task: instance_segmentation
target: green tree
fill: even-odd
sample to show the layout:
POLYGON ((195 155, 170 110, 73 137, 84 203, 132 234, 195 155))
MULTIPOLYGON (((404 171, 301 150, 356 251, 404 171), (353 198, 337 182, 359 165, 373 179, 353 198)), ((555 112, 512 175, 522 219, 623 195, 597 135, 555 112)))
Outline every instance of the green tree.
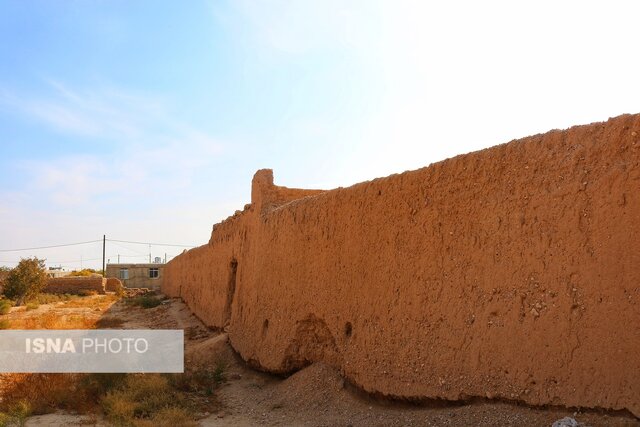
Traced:
POLYGON ((2 293, 3 285, 4 287, 4 282, 8 276, 11 270, 11 269, 5 266, 0 266, 0 294, 2 293))
POLYGON ((16 267, 11 270, 5 282, 3 291, 6 297, 17 301, 18 305, 22 305, 25 300, 31 299, 38 295, 46 284, 47 277, 45 271, 45 261, 35 258, 30 258, 22 259, 16 267))

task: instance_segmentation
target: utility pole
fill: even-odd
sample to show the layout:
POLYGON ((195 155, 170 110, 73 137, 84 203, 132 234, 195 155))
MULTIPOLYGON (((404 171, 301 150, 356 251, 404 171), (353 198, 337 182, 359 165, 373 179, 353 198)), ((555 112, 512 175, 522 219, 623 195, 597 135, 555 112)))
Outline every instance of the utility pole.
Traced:
POLYGON ((151 246, 149 243, 149 263, 151 263, 151 246))
POLYGON ((106 235, 103 235, 103 250, 102 263, 103 277, 106 277, 105 264, 105 257, 106 239, 106 235))
POLYGON ((166 265, 167 259, 167 255, 165 252, 164 257, 164 262, 166 265))
POLYGON ((118 264, 120 264, 120 254, 118 254, 118 264))

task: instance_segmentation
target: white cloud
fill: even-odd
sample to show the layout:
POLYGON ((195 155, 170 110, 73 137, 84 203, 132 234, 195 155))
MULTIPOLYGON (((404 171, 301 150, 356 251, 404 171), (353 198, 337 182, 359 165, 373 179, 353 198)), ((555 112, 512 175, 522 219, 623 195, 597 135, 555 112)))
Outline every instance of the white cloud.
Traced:
POLYGON ((3 95, 0 100, 3 104, 15 107, 27 119, 44 124, 56 131, 84 138, 83 144, 97 144, 106 147, 99 156, 92 147, 87 147, 84 153, 63 154, 40 160, 27 160, 22 163, 22 168, 30 178, 28 190, 33 193, 42 194, 44 199, 53 204, 80 204, 100 200, 101 196, 118 194, 128 196, 138 194, 159 186, 172 188, 188 186, 194 170, 209 163, 222 152, 223 146, 216 138, 175 117, 166 105, 157 99, 129 93, 110 87, 103 87, 86 90, 73 89, 57 81, 48 80, 53 92, 46 98, 33 98, 23 95, 3 95))

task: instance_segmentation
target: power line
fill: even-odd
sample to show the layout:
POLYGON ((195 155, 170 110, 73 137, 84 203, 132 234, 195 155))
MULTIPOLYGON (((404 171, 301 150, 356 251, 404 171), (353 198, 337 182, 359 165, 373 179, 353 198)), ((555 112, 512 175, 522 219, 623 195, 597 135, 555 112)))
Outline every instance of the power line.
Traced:
POLYGON ((74 263, 78 263, 88 261, 93 261, 100 260, 103 258, 99 257, 101 258, 85 258, 78 260, 57 261, 50 261, 46 258, 45 260, 47 264, 57 264, 74 263))
MULTIPOLYGON (((10 249, 0 249, 0 252, 14 252, 34 250, 48 249, 81 245, 87 244, 98 243, 103 240, 93 240, 91 241, 80 242, 72 243, 46 246, 26 248, 10 249)), ((158 243, 146 242, 128 241, 120 240, 106 239, 106 241, 113 242, 136 244, 150 245, 155 246, 160 246, 181 247, 192 248, 197 245, 184 245, 178 244, 158 243)), ((134 250, 129 248, 124 248, 136 252, 138 252, 134 250)))
POLYGON ((177 244, 155 243, 145 242, 129 241, 108 239, 107 239, 106 240, 106 241, 111 242, 118 242, 122 243, 139 244, 157 246, 164 246, 181 247, 192 248, 196 246, 197 245, 183 245, 177 244))
POLYGON ((135 253, 140 255, 141 256, 145 256, 149 255, 147 253, 143 253, 138 251, 122 245, 114 241, 108 240, 109 241, 120 247, 132 252, 136 252, 135 253))
MULTIPOLYGON (((164 243, 157 243, 133 241, 110 239, 103 238, 102 240, 96 240, 63 244, 27 248, 11 249, 0 249, 1 253, 27 251, 58 248, 74 246, 104 242, 109 241, 116 245, 140 255, 119 255, 119 257, 128 257, 133 258, 142 257, 146 258, 147 254, 143 254, 137 250, 126 247, 119 244, 120 243, 135 244, 149 246, 150 251, 152 246, 160 246, 173 247, 192 248, 197 245, 187 245, 164 243)), ((102 258, 81 258, 80 260, 68 261, 50 261, 46 259, 47 264, 53 265, 56 264, 73 264, 82 263, 86 261, 96 261, 102 258)), ((16 264, 20 263, 17 261, 0 261, 3 263, 16 264)), ((104 262, 105 255, 103 246, 103 260, 104 262)), ((170 258, 175 258, 173 254, 170 258)), ((114 256, 109 256, 109 258, 116 257, 114 256)), ((149 252, 149 257, 151 256, 149 252)))
MULTIPOLYGON (((52 261, 46 258, 42 259, 47 262, 45 263, 48 264, 62 264, 79 263, 89 261, 95 261, 103 259, 101 257, 99 258, 85 258, 74 260, 56 261, 52 261)), ((0 261, 0 262, 11 263, 19 263, 19 261, 0 261)), ((144 256, 146 257, 148 255, 138 255, 140 256, 144 256)), ((114 257, 117 255, 113 255, 109 257, 114 257)))
POLYGON ((28 248, 12 249, 0 249, 0 252, 13 252, 24 251, 44 249, 48 249, 55 248, 72 246, 88 244, 101 242, 103 240, 93 240, 95 241, 90 241, 74 243, 56 245, 37 247, 28 248))

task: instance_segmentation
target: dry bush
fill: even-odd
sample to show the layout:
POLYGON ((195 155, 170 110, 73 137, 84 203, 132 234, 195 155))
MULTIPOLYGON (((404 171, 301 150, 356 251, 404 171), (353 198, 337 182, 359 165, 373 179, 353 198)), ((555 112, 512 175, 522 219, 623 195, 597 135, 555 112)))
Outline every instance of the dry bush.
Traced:
POLYGON ((0 321, 0 330, 9 329, 11 329, 11 322, 8 321, 10 320, 2 319, 0 321))
POLYGON ((33 412, 37 414, 48 413, 61 409, 80 413, 95 412, 98 407, 99 400, 110 391, 121 386, 126 378, 126 374, 78 374, 56 373, 54 374, 10 374, 2 379, 4 387, 0 396, 0 410, 7 411, 14 405, 21 401, 30 402, 33 412))
POLYGON ((111 425, 140 427, 153 426, 194 426, 195 413, 211 410, 211 400, 200 401, 192 395, 187 395, 174 388, 165 376, 157 374, 12 374, 3 378, 4 388, 0 397, 0 414, 15 415, 15 409, 22 402, 29 402, 29 413, 40 414, 49 413, 61 410, 82 414, 95 414, 99 406, 111 425))
POLYGON ((0 427, 9 427, 14 421, 12 417, 10 415, 0 412, 0 427))
POLYGON ((172 386, 179 390, 187 392, 196 392, 208 396, 212 395, 215 390, 226 381, 226 364, 218 360, 212 369, 206 368, 190 369, 183 373, 179 374, 172 374, 168 377, 172 386))
POLYGON ((138 404, 135 413, 139 417, 149 417, 161 409, 170 406, 175 403, 176 397, 174 392, 170 387, 166 378, 159 375, 134 375, 129 376, 124 389, 125 394, 138 404))
POLYGON ((125 426, 131 426, 142 420, 153 420, 156 415, 162 411, 171 408, 180 409, 182 414, 186 414, 183 396, 172 388, 165 377, 157 374, 135 374, 127 376, 123 387, 109 392, 101 399, 102 408, 108 420, 116 425, 125 426))
POLYGON ((136 407, 136 403, 131 401, 125 396, 120 393, 108 393, 101 401, 102 408, 106 416, 111 423, 116 426, 129 426, 133 424, 136 407))
POLYGON ((10 405, 8 412, 9 421, 6 426, 25 426, 27 418, 31 415, 32 411, 31 406, 29 402, 25 400, 20 400, 10 405))
POLYGON ((1 299, 3 300, 0 300, 0 315, 4 315, 9 313, 13 305, 14 304, 10 301, 5 299, 1 299))
POLYGON ((86 401, 80 397, 76 388, 78 374, 11 374, 4 380, 7 384, 4 390, 0 407, 5 412, 12 413, 12 409, 22 402, 29 402, 31 411, 36 414, 49 413, 59 409, 80 410, 86 405, 86 401))
POLYGON ((127 377, 127 374, 121 373, 92 373, 80 377, 79 388, 84 391, 88 398, 96 402, 108 392, 115 389, 122 387, 127 377))

